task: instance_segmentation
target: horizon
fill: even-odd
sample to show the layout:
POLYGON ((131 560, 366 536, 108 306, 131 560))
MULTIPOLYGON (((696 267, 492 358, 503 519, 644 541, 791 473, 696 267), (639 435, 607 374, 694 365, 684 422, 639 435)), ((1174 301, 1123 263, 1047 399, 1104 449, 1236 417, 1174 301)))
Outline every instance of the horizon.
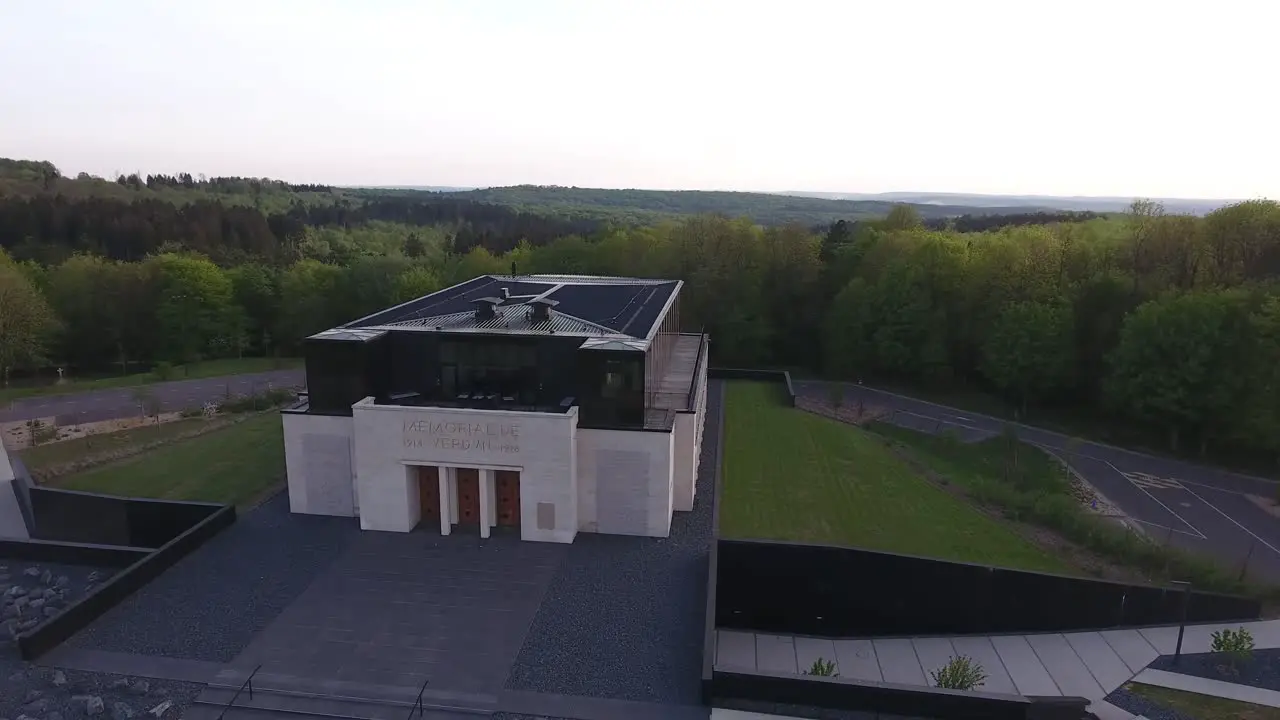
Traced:
POLYGON ((0 61, 24 71, 0 77, 7 112, 0 116, 0 156, 49 160, 69 174, 189 173, 347 186, 545 186, 781 193, 895 193, 1222 200, 1280 196, 1280 143, 1266 142, 1277 105, 1266 88, 1268 19, 1280 20, 1280 9, 1229 0, 1210 14, 1148 2, 1023 3, 994 0, 965 5, 921 1, 880 5, 798 0, 783 9, 718 0, 593 3, 582 0, 457 2, 396 0, 167 3, 160 0, 124 0, 108 5, 59 0, 0 4, 0 23, 10 30, 0 61))

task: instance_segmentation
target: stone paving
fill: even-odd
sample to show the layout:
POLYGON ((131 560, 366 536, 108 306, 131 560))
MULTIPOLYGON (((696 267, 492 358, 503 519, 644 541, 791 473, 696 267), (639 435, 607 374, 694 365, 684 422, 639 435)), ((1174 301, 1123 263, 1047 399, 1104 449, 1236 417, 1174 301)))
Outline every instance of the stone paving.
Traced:
POLYGON ((496 532, 488 541, 462 531, 446 536, 425 532, 405 534, 366 531, 230 664, 233 668, 248 669, 262 663, 262 673, 334 681, 416 689, 428 678, 432 687, 467 692, 492 692, 500 689, 550 580, 567 549, 560 544, 522 542, 514 532, 496 532))

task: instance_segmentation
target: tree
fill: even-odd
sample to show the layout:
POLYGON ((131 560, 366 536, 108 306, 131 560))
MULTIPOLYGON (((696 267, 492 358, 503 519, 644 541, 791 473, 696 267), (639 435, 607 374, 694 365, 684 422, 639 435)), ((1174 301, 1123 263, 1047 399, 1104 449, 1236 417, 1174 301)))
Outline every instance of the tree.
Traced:
POLYGON ((405 269, 395 278, 392 289, 393 303, 400 304, 427 295, 440 289, 441 287, 438 276, 428 267, 422 266, 414 266, 405 269))
POLYGON ((234 332, 235 311, 232 282, 224 271, 204 257, 192 254, 163 254, 148 259, 147 264, 155 274, 156 290, 155 318, 161 356, 175 363, 188 363, 196 361, 209 353, 232 345, 227 340, 234 332))
POLYGON ((44 361, 48 343, 58 326, 56 317, 46 301, 4 253, 0 250, 0 376, 7 387, 11 370, 35 367, 44 361))
POLYGON ((918 228, 922 226, 922 220, 916 208, 907 204, 897 204, 890 211, 882 223, 883 228, 887 230, 909 230, 918 228))
POLYGON ((982 366, 985 375, 994 385, 1017 402, 1022 414, 1026 414, 1028 403, 1042 399, 1049 394, 1066 387, 1069 382, 1074 351, 1072 340, 1072 319, 1069 308, 1063 305, 1054 305, 1038 302, 1018 302, 1008 306, 1001 312, 984 345, 982 366))
POLYGON ((1179 450, 1181 438, 1190 433, 1198 436, 1203 454, 1211 437, 1223 434, 1236 426, 1238 408, 1246 404, 1252 391, 1247 364, 1253 355, 1246 296, 1230 291, 1208 291, 1166 296, 1144 303, 1125 319, 1118 345, 1111 357, 1112 373, 1108 380, 1107 395, 1114 408, 1136 419, 1149 421, 1165 429, 1171 450, 1179 450))

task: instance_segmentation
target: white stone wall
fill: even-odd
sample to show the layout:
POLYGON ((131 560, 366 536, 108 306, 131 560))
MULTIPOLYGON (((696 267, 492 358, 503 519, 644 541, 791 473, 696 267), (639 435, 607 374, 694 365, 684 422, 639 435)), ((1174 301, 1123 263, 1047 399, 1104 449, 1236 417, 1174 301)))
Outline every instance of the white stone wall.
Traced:
POLYGON ((675 445, 675 432, 623 431, 579 428, 577 439, 577 459, 580 479, 579 498, 581 529, 603 533, 665 537, 669 535, 671 524, 675 445))
POLYGON ((15 482, 15 475, 4 447, 0 444, 0 537, 22 539, 29 539, 29 532, 19 504, 15 482))
POLYGON ((298 513, 355 517, 359 513, 355 494, 352 454, 353 418, 291 413, 282 413, 287 481, 291 512, 298 513))
POLYGON ((381 406, 367 399, 353 405, 355 475, 362 529, 405 532, 412 530, 420 520, 419 496, 407 463, 520 471, 521 535, 524 540, 571 542, 579 528, 578 507, 579 494, 576 479, 575 438, 578 432, 576 408, 564 414, 489 410, 381 406))

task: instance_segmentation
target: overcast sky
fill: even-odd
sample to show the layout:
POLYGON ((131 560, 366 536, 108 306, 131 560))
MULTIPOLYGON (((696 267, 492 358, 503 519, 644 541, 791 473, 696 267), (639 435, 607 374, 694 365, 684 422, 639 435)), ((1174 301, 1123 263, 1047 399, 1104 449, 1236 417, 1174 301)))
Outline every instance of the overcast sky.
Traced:
POLYGON ((67 173, 176 172, 275 177, 299 182, 481 186, 526 183, 610 187, 873 192, 898 190, 1223 198, 1280 196, 1280 8, 1268 1, 1049 0, 984 1, 628 0, 343 0, 0 0, 0 156, 51 160, 67 173))

